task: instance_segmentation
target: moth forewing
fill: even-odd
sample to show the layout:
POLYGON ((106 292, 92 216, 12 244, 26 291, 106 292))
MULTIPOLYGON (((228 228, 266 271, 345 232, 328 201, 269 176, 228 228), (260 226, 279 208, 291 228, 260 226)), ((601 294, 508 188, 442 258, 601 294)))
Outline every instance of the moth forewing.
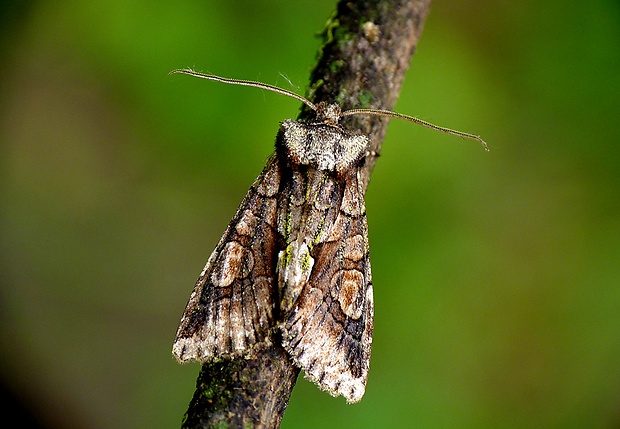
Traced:
POLYGON ((292 161, 286 165, 283 177, 292 177, 296 182, 284 187, 279 202, 278 229, 288 246, 281 254, 278 269, 283 300, 281 300, 283 345, 298 366, 304 370, 306 377, 334 396, 342 395, 350 402, 357 402, 362 398, 367 382, 373 326, 373 303, 365 208, 362 191, 358 177, 368 145, 368 138, 353 135, 336 125, 295 123, 286 127, 294 132, 279 134, 283 140, 279 147, 284 148, 287 158, 292 161))
POLYGON ((276 197, 279 191, 281 176, 280 161, 277 156, 272 156, 264 170, 249 190, 204 268, 195 286, 180 323, 173 346, 173 353, 180 362, 190 361, 207 362, 217 358, 243 355, 255 344, 265 340, 274 325, 274 314, 277 302, 275 262, 277 256, 276 231, 277 205, 276 197))

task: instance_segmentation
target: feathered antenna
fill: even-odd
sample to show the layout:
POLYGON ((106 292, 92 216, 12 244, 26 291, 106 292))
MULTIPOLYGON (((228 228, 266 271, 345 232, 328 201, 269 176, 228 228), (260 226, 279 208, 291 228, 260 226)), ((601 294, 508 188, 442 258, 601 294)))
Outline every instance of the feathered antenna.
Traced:
MULTIPOLYGON (((356 115, 373 115, 389 117, 401 119, 441 132, 479 141, 487 152, 489 149, 486 143, 480 136, 469 133, 463 132, 440 126, 431 123, 412 116, 402 114, 386 110, 376 109, 349 109, 351 110, 341 111, 340 117, 356 115)), ((267 84, 248 80, 243 80, 220 77, 215 75, 197 72, 191 69, 178 69, 170 72, 169 75, 174 74, 184 74, 209 80, 230 84, 260 88, 274 92, 294 98, 303 103, 315 111, 318 111, 317 106, 305 98, 291 91, 267 84)))

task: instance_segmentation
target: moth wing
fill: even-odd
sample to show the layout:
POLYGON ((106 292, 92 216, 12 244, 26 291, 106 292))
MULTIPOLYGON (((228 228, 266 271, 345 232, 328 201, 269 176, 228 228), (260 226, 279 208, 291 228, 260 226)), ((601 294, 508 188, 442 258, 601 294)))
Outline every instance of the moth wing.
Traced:
MULTIPOLYGON (((333 225, 327 228, 325 235, 310 251, 313 265, 307 282, 300 290, 299 296, 289 311, 285 314, 282 329, 284 346, 293 359, 305 372, 307 378, 334 396, 342 395, 350 402, 358 402, 364 394, 368 375, 373 329, 374 306, 368 243, 368 231, 363 194, 356 173, 345 182, 341 200, 329 209, 337 211, 333 225)), ((334 218, 327 213, 325 219, 334 218)))
POLYGON ((274 304, 277 292, 275 270, 277 232, 276 227, 277 194, 279 189, 281 177, 280 161, 273 155, 246 195, 199 277, 181 319, 173 346, 173 353, 180 362, 194 361, 207 362, 217 357, 237 356, 245 354, 251 346, 265 340, 274 324, 274 304))

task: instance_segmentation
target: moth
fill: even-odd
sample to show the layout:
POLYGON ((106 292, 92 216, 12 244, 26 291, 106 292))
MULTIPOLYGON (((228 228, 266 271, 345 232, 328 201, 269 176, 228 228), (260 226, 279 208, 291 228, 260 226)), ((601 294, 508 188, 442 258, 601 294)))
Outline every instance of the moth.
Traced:
POLYGON ((306 104, 317 114, 313 121, 303 122, 288 120, 282 121, 276 140, 276 150, 249 190, 198 278, 180 322, 173 347, 173 354, 180 362, 195 361, 203 363, 223 358, 230 359, 248 356, 254 348, 269 342, 273 332, 279 330, 283 347, 297 366, 304 370, 306 377, 333 396, 343 395, 349 403, 358 402, 364 394, 368 376, 373 330, 374 304, 364 194, 359 173, 369 152, 369 138, 339 126, 340 118, 350 115, 367 114, 401 118, 444 132, 478 140, 487 148, 481 137, 437 126, 413 117, 383 110, 359 109, 342 111, 337 104, 313 103, 290 91, 259 82, 231 79, 181 69, 172 71, 219 82, 261 88, 292 97, 306 104))

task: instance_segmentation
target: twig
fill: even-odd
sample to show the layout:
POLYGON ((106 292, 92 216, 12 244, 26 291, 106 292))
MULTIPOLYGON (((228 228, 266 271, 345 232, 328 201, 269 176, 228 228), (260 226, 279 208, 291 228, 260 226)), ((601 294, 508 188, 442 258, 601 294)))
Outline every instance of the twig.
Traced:
MULTIPOLYGON (((321 48, 316 66, 311 75, 307 98, 316 104, 322 101, 340 104, 343 109, 363 108, 391 110, 397 99, 401 85, 422 30, 423 23, 429 8, 430 0, 391 0, 357 1, 345 0, 339 2, 336 12, 325 27, 324 34, 325 42, 321 48)), ((222 361, 203 365, 197 381, 197 385, 183 424, 184 428, 242 427, 265 428, 278 428, 299 372, 281 346, 279 335, 275 332, 268 341, 253 349, 252 354, 243 359, 222 361)), ((343 126, 368 135, 372 143, 362 175, 365 189, 379 153, 388 123, 387 118, 367 115, 343 117, 343 126)), ((310 117, 314 112, 304 104, 299 119, 310 117)))

